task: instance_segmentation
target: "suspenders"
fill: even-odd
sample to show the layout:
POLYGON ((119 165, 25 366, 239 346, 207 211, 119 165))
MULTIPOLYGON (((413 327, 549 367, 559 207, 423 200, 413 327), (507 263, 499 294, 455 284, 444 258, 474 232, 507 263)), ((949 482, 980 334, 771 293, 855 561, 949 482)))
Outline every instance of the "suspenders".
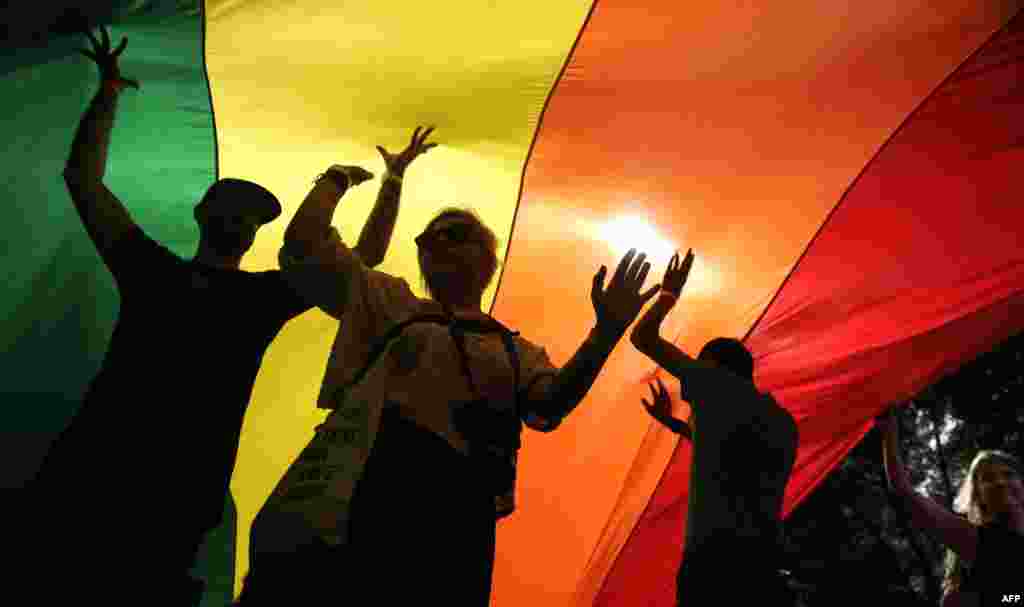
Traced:
POLYGON ((426 314, 410 318, 391 327, 374 346, 369 355, 366 363, 347 385, 340 387, 338 391, 344 391, 360 382, 386 350, 391 341, 398 337, 405 328, 415 323, 429 322, 447 326, 456 346, 460 367, 474 397, 472 402, 455 404, 453 414, 456 428, 465 435, 472 451, 483 449, 492 452, 503 452, 513 455, 521 444, 519 435, 521 428, 519 405, 520 361, 514 338, 518 333, 510 330, 494 320, 486 321, 458 319, 451 315, 441 314, 426 314), (510 411, 492 411, 479 392, 472 376, 465 344, 465 333, 485 333, 499 332, 510 361, 513 372, 513 388, 514 402, 510 411))

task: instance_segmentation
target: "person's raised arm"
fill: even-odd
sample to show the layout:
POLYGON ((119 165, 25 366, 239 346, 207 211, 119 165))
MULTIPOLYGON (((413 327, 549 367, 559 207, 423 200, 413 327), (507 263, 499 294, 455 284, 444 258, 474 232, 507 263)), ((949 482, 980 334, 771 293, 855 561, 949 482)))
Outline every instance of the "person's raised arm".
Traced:
POLYGON ((318 178, 296 212, 285 231, 284 244, 279 254, 279 261, 283 277, 308 304, 317 306, 339 320, 347 301, 353 276, 361 265, 359 256, 346 246, 330 225, 339 200, 348 188, 372 178, 372 174, 360 167, 333 165, 318 178))
POLYGON ((433 132, 433 126, 420 134, 421 127, 416 127, 410 143, 400 154, 391 154, 382 147, 376 146, 385 163, 386 171, 374 207, 360 234, 355 250, 368 267, 374 267, 382 263, 391 240, 399 211, 402 182, 406 169, 416 157, 436 146, 436 143, 425 143, 426 139, 433 132))
POLYGON ((138 88, 138 82, 121 77, 117 62, 127 43, 124 37, 116 49, 111 50, 109 36, 105 28, 101 28, 101 42, 90 32, 86 31, 92 44, 92 51, 79 51, 94 61, 100 70, 100 86, 78 126, 63 176, 75 206, 89 235, 107 266, 112 268, 111 251, 118 240, 135 227, 135 223, 122 203, 103 183, 107 156, 118 96, 124 87, 138 88))
POLYGON ((572 358, 554 375, 553 379, 542 383, 528 397, 531 402, 531 409, 544 417, 560 419, 568 415, 582 400, 590 389, 615 346, 639 313, 644 304, 656 294, 661 285, 656 285, 644 293, 639 293, 651 266, 644 262, 646 255, 642 253, 633 261, 636 250, 632 249, 624 256, 605 290, 604 279, 607 269, 603 265, 594 278, 590 296, 596 312, 596 323, 572 358))
POLYGON ((661 294, 635 325, 631 333, 631 343, 642 353, 646 355, 677 379, 684 380, 687 372, 703 367, 703 365, 660 336, 660 327, 680 295, 687 279, 694 260, 694 255, 691 249, 681 262, 677 252, 671 259, 665 273, 661 294))
POLYGON ((284 249, 296 255, 302 257, 319 247, 329 235, 333 216, 340 199, 349 188, 372 178, 373 175, 361 167, 353 166, 333 165, 318 178, 287 226, 284 237, 284 249))
POLYGON ((631 333, 631 342, 637 350, 646 355, 669 373, 681 381, 685 381, 688 372, 703 367, 701 363, 681 350, 676 346, 660 336, 660 323, 673 306, 674 301, 663 293, 651 306, 638 324, 637 328, 631 333), (644 323, 646 327, 640 327, 640 323, 644 323))
POLYGON ((882 433, 884 466, 890 486, 907 504, 913 524, 923 529, 935 539, 954 551, 964 560, 973 561, 976 555, 978 542, 978 532, 974 525, 944 508, 932 500, 921 495, 915 490, 905 469, 899 447, 898 422, 892 411, 875 420, 882 433))

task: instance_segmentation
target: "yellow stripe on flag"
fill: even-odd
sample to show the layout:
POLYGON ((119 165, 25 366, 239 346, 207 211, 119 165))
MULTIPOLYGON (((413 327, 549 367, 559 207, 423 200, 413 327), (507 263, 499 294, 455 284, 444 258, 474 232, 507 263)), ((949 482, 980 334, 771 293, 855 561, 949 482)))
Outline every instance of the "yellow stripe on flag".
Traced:
MULTIPOLYGON (((417 291, 421 288, 413 238, 436 212, 447 205, 472 206, 499 235, 502 257, 509 239, 524 163, 545 101, 591 6, 589 0, 493 2, 470 0, 446 3, 342 3, 310 0, 286 3, 207 1, 207 61, 217 129, 220 176, 255 180, 277 194, 285 208, 282 218, 262 229, 242 268, 249 270, 275 269, 284 229, 317 174, 332 164, 358 164, 381 176, 384 167, 374 145, 396 152, 406 145, 416 125, 436 125, 437 148, 415 161, 406 176, 402 204, 392 244, 381 270, 406 278, 417 291)), ((305 445, 324 413, 315 409, 315 399, 337 323, 316 310, 290 322, 265 355, 245 421, 232 486, 238 510, 236 589, 248 567, 248 533, 253 517, 289 463, 305 445)), ((380 181, 376 180, 346 194, 333 221, 346 241, 354 245, 374 202, 380 181)), ((495 280, 483 301, 486 310, 494 296, 495 280)))

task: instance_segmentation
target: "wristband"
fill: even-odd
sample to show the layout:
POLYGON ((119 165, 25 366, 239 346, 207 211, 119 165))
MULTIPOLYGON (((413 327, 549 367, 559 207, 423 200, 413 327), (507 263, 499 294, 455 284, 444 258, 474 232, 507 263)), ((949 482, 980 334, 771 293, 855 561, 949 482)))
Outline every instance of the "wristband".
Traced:
POLYGON ((674 305, 678 299, 678 296, 668 290, 662 289, 658 295, 663 296, 670 298, 674 305))
POLYGON ((329 169, 326 171, 318 175, 314 181, 314 183, 319 183, 325 179, 329 179, 338 189, 343 191, 347 189, 350 181, 348 175, 336 169, 329 169))

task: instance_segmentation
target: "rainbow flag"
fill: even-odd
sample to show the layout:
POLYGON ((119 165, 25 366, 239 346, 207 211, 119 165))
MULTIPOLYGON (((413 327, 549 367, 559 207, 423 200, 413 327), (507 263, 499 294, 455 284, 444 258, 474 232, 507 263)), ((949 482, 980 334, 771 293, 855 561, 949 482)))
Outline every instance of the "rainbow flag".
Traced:
MULTIPOLYGON (((1024 121, 1022 1, 956 0, 934 3, 900 0, 872 4, 811 2, 697 3, 659 0, 458 0, 392 3, 122 0, 103 13, 114 39, 130 38, 120 69, 143 86, 121 97, 106 180, 151 237, 189 258, 199 240, 191 208, 216 177, 250 178, 277 194, 285 215, 262 230, 242 269, 275 269, 285 227, 316 175, 335 162, 384 171, 375 145, 399 150, 416 125, 435 125, 438 146, 409 169, 393 243, 381 269, 419 285, 414 237, 443 206, 472 206, 500 236, 501 274, 485 295, 485 309, 564 363, 595 321, 589 295, 593 274, 636 246, 652 260, 650 284, 658 280, 674 250, 692 247, 698 256, 691 279, 662 333, 691 353, 715 335, 744 337, 756 358, 755 381, 795 415, 801 444, 784 507, 789 513, 865 435, 875 415, 1024 328, 1024 209, 1021 204, 1024 121)), ((651 421, 639 404, 657 370, 625 341, 618 346, 583 405, 553 434, 525 433, 515 515, 499 523, 493 606, 672 606, 686 515, 689 447, 651 421)), ((41 7, 21 25, 47 35, 3 57, 3 129, 8 138, 5 297, 1 298, 5 445, 24 468, 9 472, 4 485, 17 486, 73 413, 106 348, 118 307, 117 291, 78 219, 60 177, 75 127, 96 85, 95 67, 75 52, 85 40, 55 27, 59 17, 41 7)), ((245 421, 225 524, 208 541, 197 569, 210 581, 205 604, 224 604, 247 570, 248 526, 270 491, 326 413, 314 405, 336 324, 316 309, 288 323, 266 354, 245 421)), ((345 240, 354 243, 374 201, 375 186, 347 194, 333 221, 345 240)))

